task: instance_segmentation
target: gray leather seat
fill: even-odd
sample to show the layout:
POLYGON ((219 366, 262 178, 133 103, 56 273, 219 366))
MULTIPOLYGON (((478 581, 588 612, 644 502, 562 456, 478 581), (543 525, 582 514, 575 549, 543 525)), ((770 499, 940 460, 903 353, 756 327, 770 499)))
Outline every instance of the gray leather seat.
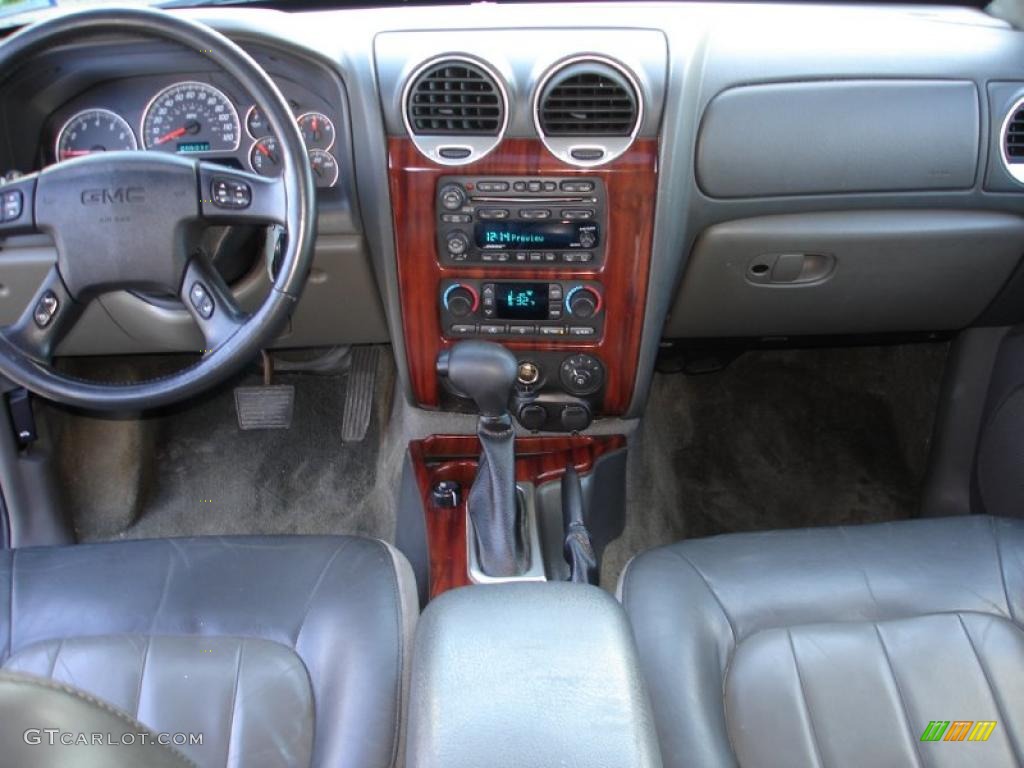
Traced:
POLYGON ((199 766, 342 766, 356 768, 395 766, 401 752, 401 717, 408 657, 417 610, 416 592, 409 564, 384 542, 352 537, 295 537, 167 539, 0 552, 0 662, 5 670, 51 678, 116 706, 158 733, 202 733, 202 744, 175 745, 199 766))
POLYGON ((651 694, 665 768, 688 766, 830 766, 1018 766, 1024 758, 1024 522, 978 516, 853 527, 723 536, 680 543, 641 554, 625 569, 619 593, 634 628, 642 666, 651 694), (969 741, 977 725, 996 722, 986 741, 969 741), (940 741, 921 741, 931 721, 939 721, 940 741))

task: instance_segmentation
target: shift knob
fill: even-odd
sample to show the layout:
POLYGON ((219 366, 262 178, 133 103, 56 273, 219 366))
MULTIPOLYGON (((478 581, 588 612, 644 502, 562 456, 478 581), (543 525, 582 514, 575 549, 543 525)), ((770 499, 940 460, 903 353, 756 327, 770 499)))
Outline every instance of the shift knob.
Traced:
POLYGON ((502 346, 493 342, 469 340, 458 342, 448 349, 440 351, 437 361, 437 371, 440 376, 446 377, 455 390, 474 401, 481 415, 487 417, 499 417, 508 414, 508 404, 513 392, 517 376, 518 364, 514 355, 502 346))

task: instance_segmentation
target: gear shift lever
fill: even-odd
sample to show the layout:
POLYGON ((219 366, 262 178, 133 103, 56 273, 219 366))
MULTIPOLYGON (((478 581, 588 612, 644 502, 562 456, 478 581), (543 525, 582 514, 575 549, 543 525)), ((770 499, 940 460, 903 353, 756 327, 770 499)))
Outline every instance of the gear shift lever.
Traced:
POLYGON ((522 522, 517 505, 515 478, 514 431, 508 405, 514 389, 517 372, 517 359, 498 343, 478 341, 462 341, 441 352, 437 360, 437 372, 447 379, 456 391, 472 399, 480 413, 478 432, 482 450, 476 477, 468 495, 468 508, 475 532, 480 566, 489 577, 513 577, 527 570, 522 522))

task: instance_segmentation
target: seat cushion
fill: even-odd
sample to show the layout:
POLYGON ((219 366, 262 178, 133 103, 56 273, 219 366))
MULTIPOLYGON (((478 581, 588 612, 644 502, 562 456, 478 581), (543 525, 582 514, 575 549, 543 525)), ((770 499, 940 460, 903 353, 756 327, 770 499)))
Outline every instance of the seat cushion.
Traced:
POLYGON ((0 552, 0 662, 9 670, 49 677, 102 698, 159 732, 203 733, 202 743, 177 747, 200 766, 392 766, 399 760, 404 676, 416 609, 415 589, 407 562, 384 542, 352 537, 304 537, 296 536, 148 540, 0 552))
POLYGON ((978 516, 851 527, 734 535, 684 542, 641 554, 625 569, 619 593, 632 623, 652 701, 665 766, 856 766, 951 765, 1018 766, 1024 755, 1024 522, 978 516), (977 723, 997 722, 985 741, 967 739, 977 723), (939 741, 921 741, 932 720, 947 724, 939 741))

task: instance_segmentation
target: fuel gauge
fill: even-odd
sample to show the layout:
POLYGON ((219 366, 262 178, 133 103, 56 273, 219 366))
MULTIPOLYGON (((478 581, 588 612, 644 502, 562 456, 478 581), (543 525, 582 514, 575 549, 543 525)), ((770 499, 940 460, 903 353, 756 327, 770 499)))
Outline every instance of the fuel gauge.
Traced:
POLYGON ((339 179, 339 170, 337 161, 333 155, 324 150, 314 149, 309 152, 310 163, 313 171, 315 184, 317 188, 324 188, 333 187, 339 179))
POLYGON ((282 167, 282 160, 277 140, 273 136, 268 136, 257 141, 253 146, 250 152, 249 162, 252 169, 255 173, 265 177, 275 177, 280 175, 282 167))
POLYGON ((307 148, 311 150, 328 150, 333 146, 335 139, 335 128, 333 122, 325 115, 319 112, 308 112, 298 117, 298 124, 307 148))
POLYGON ((246 127, 250 135, 254 139, 259 139, 271 135, 272 133, 269 123, 258 106, 254 105, 249 108, 246 118, 246 127))

